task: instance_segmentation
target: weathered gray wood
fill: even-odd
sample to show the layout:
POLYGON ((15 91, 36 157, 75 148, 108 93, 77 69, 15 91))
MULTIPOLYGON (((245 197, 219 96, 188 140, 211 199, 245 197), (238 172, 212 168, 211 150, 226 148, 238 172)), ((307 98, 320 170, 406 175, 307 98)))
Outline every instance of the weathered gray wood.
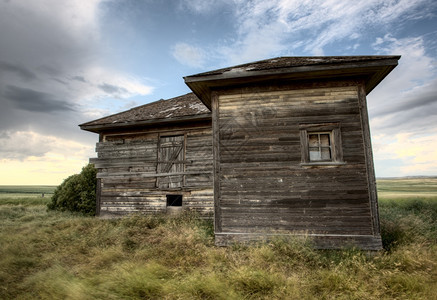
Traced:
POLYGON ((184 172, 162 173, 147 173, 131 172, 121 173, 123 172, 117 173, 111 173, 107 172, 103 173, 99 173, 97 174, 97 178, 103 178, 122 179, 124 178, 129 179, 133 179, 137 178, 140 180, 146 178, 164 177, 182 175, 193 175, 206 174, 208 175, 213 173, 210 171, 199 171, 197 172, 184 172))
POLYGON ((364 85, 359 85, 358 89, 359 95, 359 105, 361 114, 361 118, 363 130, 363 141, 365 146, 365 150, 364 154, 367 171, 369 198, 371 210, 374 235, 380 235, 380 228, 378 208, 378 202, 376 186, 376 180, 374 168, 371 140, 369 121, 367 109, 367 105, 365 89, 364 85))
POLYGON ((281 78, 275 69, 238 75, 225 72, 216 78, 221 82, 198 83, 206 78, 198 78, 190 82, 212 108, 212 128, 205 126, 206 120, 193 119, 196 124, 189 124, 185 118, 179 123, 165 124, 148 128, 106 127, 97 146, 98 158, 93 160, 99 169, 101 213, 108 215, 119 215, 132 212, 166 213, 166 195, 183 195, 183 210, 195 210, 204 216, 215 215, 214 222, 217 244, 227 244, 234 241, 249 241, 255 239, 267 239, 274 235, 286 233, 309 234, 319 248, 337 248, 348 243, 368 249, 381 249, 377 204, 366 102, 366 90, 371 89, 394 65, 394 58, 384 66, 371 63, 349 64, 347 68, 324 66, 320 69, 305 66, 281 78), (313 144, 310 162, 309 137, 316 140, 313 144))
POLYGON ((96 186, 96 216, 100 216, 101 206, 101 179, 97 179, 96 186))
POLYGON ((100 200, 101 206, 100 215, 104 217, 118 216, 134 212, 149 213, 166 213, 166 195, 170 193, 183 193, 183 209, 197 212, 201 217, 210 218, 213 213, 212 168, 212 140, 211 127, 199 126, 195 123, 190 126, 182 126, 173 131, 166 129, 162 131, 155 129, 150 132, 121 132, 117 135, 113 131, 107 138, 104 134, 96 149, 100 157, 89 160, 98 168, 97 178, 101 183, 100 200))
POLYGON ((370 236, 374 234, 368 196, 367 169, 364 157, 363 126, 356 83, 338 87, 325 84, 322 88, 313 87, 306 90, 275 90, 270 87, 267 92, 256 88, 242 90, 236 89, 231 92, 218 92, 212 102, 213 116, 215 176, 214 174, 216 235, 226 232, 242 233, 275 230, 300 230, 323 234, 366 235, 370 236), (332 162, 325 163, 301 164, 308 161, 307 131, 331 131, 332 162))
POLYGON ((221 173, 220 150, 220 126, 219 119, 220 115, 219 106, 219 97, 217 92, 212 92, 211 98, 212 104, 212 124, 213 146, 213 176, 214 198, 214 228, 215 232, 222 232, 221 219, 221 198, 220 177, 221 173))

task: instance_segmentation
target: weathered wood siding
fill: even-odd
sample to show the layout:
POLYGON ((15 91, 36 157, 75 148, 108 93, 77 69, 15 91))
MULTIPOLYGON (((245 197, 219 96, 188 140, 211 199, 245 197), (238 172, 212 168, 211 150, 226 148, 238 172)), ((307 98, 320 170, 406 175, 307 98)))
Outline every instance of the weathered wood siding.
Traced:
POLYGON ((103 134, 101 142, 97 143, 96 149, 98 157, 90 160, 98 170, 100 196, 98 200, 100 216, 113 216, 131 213, 143 213, 148 214, 163 213, 167 212, 167 195, 183 195, 182 209, 196 212, 205 217, 212 217, 213 211, 212 166, 212 138, 211 127, 160 131, 130 132, 103 134))
MULTIPOLYGON (((375 234, 370 201, 362 116, 357 85, 326 87, 297 89, 264 91, 258 88, 218 92, 213 98, 213 120, 215 144, 216 184, 216 197, 215 222, 218 244, 226 243, 226 234, 252 233, 286 233, 291 231, 319 235, 347 235, 370 236, 375 234), (301 144, 299 124, 340 123, 343 164, 338 164, 310 166, 302 163, 301 144)), ((250 239, 250 235, 243 236, 239 240, 250 239)))

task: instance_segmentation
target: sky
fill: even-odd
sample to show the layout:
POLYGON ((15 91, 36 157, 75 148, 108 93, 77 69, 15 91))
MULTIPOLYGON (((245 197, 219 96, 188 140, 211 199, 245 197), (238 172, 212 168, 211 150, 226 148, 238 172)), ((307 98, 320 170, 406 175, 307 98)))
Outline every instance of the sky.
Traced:
POLYGON ((96 134, 79 130, 79 124, 160 99, 167 99, 190 92, 182 77, 202 72, 249 62, 281 56, 394 55, 402 55, 398 66, 367 96, 376 174, 377 177, 437 175, 437 0, 375 0, 357 1, 327 0, 323 1, 287 0, 142 0, 0 0, 0 185, 44 184, 57 185, 70 175, 79 172, 95 154, 96 134))

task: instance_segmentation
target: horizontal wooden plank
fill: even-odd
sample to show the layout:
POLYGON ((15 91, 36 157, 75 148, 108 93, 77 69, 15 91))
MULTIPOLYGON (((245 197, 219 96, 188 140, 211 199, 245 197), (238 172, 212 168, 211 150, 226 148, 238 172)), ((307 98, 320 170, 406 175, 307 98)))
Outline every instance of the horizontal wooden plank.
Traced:
POLYGON ((180 175, 188 175, 207 174, 211 174, 211 172, 205 171, 200 171, 198 172, 185 172, 163 173, 157 173, 153 174, 149 173, 136 173, 132 172, 114 173, 99 173, 97 174, 97 178, 141 178, 160 177, 164 177, 180 175))

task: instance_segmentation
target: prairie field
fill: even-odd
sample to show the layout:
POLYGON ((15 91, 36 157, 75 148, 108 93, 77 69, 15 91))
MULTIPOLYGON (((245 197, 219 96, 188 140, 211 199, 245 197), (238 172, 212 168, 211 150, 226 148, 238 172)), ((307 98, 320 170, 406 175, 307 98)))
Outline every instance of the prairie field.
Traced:
POLYGON ((10 186, 4 185, 0 185, 0 201, 9 199, 26 198, 26 199, 33 198, 44 198, 41 196, 47 197, 51 197, 56 187, 57 186, 41 186, 27 185, 23 186, 23 185, 10 186))
POLYGON ((379 206, 384 250, 373 254, 353 249, 336 250, 313 250, 310 240, 293 238, 250 245, 237 244, 226 248, 214 246, 212 222, 199 219, 189 214, 170 218, 163 216, 147 217, 137 215, 119 219, 102 219, 63 212, 48 211, 46 206, 55 187, 0 187, 0 295, 0 299, 437 299, 437 178, 416 178, 412 179, 378 179, 379 206))
POLYGON ((424 177, 422 178, 406 178, 384 179, 377 179, 377 185, 379 198, 384 200, 387 199, 400 199, 423 198, 437 198, 437 177, 424 177))

